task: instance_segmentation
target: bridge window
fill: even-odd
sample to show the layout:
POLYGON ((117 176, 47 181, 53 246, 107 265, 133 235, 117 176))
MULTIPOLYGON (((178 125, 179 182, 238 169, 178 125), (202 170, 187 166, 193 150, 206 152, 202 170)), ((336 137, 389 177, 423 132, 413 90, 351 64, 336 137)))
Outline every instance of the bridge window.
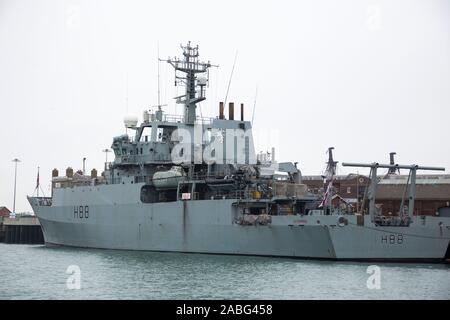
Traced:
POLYGON ((144 127, 141 134, 140 141, 141 142, 147 142, 151 140, 151 131, 152 127, 150 126, 146 127, 144 127))
POLYGON ((164 129, 162 127, 158 127, 157 130, 157 142, 162 142, 163 140, 163 135, 164 131, 163 133, 164 129))

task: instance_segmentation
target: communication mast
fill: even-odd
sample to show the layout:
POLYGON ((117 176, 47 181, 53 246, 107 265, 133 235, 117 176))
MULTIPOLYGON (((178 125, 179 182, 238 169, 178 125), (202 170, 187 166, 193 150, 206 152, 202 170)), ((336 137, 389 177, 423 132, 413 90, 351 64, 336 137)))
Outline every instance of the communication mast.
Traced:
POLYGON ((208 83, 208 69, 213 66, 209 61, 207 63, 199 61, 199 57, 198 46, 193 47, 190 42, 185 46, 181 45, 183 52, 183 59, 176 58, 164 60, 173 66, 175 70, 175 87, 179 84, 185 85, 186 89, 186 94, 178 97, 176 97, 176 103, 185 105, 184 112, 184 123, 186 124, 193 125, 196 120, 196 104, 206 99, 205 94, 205 87, 208 83), (207 73, 206 77, 200 75, 207 73), (196 91, 198 87, 200 91, 196 91))

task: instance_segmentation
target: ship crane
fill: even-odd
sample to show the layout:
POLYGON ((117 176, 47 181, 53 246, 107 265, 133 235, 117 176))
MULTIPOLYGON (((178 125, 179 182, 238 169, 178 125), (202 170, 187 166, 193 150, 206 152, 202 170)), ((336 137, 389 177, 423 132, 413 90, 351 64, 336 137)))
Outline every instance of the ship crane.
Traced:
MULTIPOLYGON (((400 169, 405 169, 410 171, 409 176, 410 185, 409 194, 408 213, 408 217, 412 218, 414 211, 414 206, 416 183, 416 174, 417 170, 445 171, 445 168, 441 167, 429 167, 414 165, 385 164, 373 163, 369 164, 355 163, 343 163, 342 165, 345 167, 357 167, 370 168, 370 177, 371 183, 370 183, 369 206, 369 214, 371 218, 371 221, 374 221, 375 211, 375 206, 377 186, 378 179, 377 178, 377 169, 382 168, 396 171, 400 169)), ((404 196, 402 202, 400 209, 399 215, 403 217, 403 212, 404 196)))
POLYGON ((331 210, 332 206, 332 186, 334 177, 336 174, 337 161, 334 161, 333 154, 334 147, 329 147, 327 152, 329 157, 328 159, 327 166, 324 173, 323 180, 324 178, 324 183, 328 182, 328 186, 326 188, 324 196, 323 204, 325 204, 327 209, 327 210, 331 210))
MULTIPOLYGON (((392 167, 388 169, 388 175, 396 175, 398 171, 398 174, 400 174, 400 169, 396 167, 392 167)), ((396 155, 396 152, 391 152, 390 155, 390 165, 395 166, 395 160, 394 156, 396 155)))
POLYGON ((325 175, 327 179, 332 180, 333 178, 336 174, 336 169, 338 162, 333 160, 333 153, 334 147, 330 147, 328 148, 328 152, 329 158, 327 163, 327 167, 325 171, 325 175))

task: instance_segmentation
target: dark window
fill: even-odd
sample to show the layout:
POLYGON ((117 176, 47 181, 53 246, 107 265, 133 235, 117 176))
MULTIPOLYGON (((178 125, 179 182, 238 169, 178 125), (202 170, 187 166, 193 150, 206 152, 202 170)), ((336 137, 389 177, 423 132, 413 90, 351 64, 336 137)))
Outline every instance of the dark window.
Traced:
POLYGON ((152 186, 146 185, 141 188, 140 198, 143 203, 167 202, 176 201, 177 190, 168 190, 158 191, 152 186))
POLYGON ((157 202, 157 196, 158 196, 157 192, 154 187, 147 185, 146 185, 142 187, 141 190, 140 198, 143 203, 152 203, 157 202))

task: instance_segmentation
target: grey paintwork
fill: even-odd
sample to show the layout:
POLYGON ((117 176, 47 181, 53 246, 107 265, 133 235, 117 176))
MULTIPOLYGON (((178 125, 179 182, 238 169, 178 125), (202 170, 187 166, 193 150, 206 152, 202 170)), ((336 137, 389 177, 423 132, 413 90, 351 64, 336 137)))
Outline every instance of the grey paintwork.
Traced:
MULTIPOLYGON (((204 100, 207 80, 196 75, 206 73, 211 64, 198 62, 198 47, 183 46, 184 60, 174 59, 166 60, 185 77, 176 76, 176 80, 185 83, 186 94, 176 99, 186 107, 184 117, 171 117, 164 115, 160 105, 155 114, 147 114, 141 126, 130 125, 129 130, 135 130, 134 138, 124 135, 114 138, 112 148, 115 153, 115 161, 106 167, 104 179, 92 179, 92 186, 77 185, 71 177, 65 177, 63 188, 55 177, 51 198, 28 197, 29 201, 40 221, 46 243, 69 246, 112 249, 172 251, 229 254, 239 254, 333 259, 444 260, 450 237, 450 217, 412 217, 412 222, 405 227, 377 226, 373 223, 375 207, 375 182, 370 195, 370 217, 366 216, 362 224, 356 215, 341 215, 339 211, 325 216, 323 210, 301 211, 309 215, 270 215, 270 223, 249 225, 239 223, 245 211, 240 200, 221 194, 210 194, 203 190, 204 200, 179 200, 180 184, 176 190, 177 196, 172 202, 156 202, 169 199, 150 200, 154 203, 143 203, 140 198, 143 186, 153 187, 152 177, 159 170, 168 170, 174 163, 171 154, 178 143, 187 144, 185 148, 202 151, 217 140, 222 140, 215 148, 216 164, 199 161, 202 168, 195 172, 193 153, 189 163, 182 168, 192 183, 190 199, 194 199, 196 183, 209 184, 209 190, 215 191, 235 186, 237 191, 256 194, 254 190, 266 192, 265 200, 279 206, 288 202, 305 206, 314 204, 315 196, 308 194, 291 198, 286 195, 270 195, 271 183, 277 181, 273 167, 276 163, 256 163, 250 121, 218 119, 199 119, 196 115, 196 103, 204 100), (210 131, 210 140, 180 142, 174 129, 184 129, 195 139, 194 131, 201 136, 210 131), (141 138, 146 127, 150 132, 149 138, 141 138), (267 175, 262 174, 265 168, 272 168, 267 175)), ((301 184, 300 170, 293 163, 280 163, 277 170, 287 173, 290 180, 284 184, 301 184)), ((243 199, 259 210, 256 196, 243 199)), ((150 188, 142 194, 157 195, 150 188)), ((268 211, 257 211, 260 216, 267 216, 268 211)), ((335 164, 330 149, 330 161, 335 164)), ((89 177, 82 176, 84 180, 89 182, 89 177)), ((230 105, 230 115, 234 111, 230 105)))
POLYGON ((139 191, 142 184, 120 184, 91 187, 78 187, 55 190, 52 206, 39 206, 37 198, 28 198, 41 223, 46 243, 69 246, 114 249, 188 252, 282 256, 309 258, 368 260, 374 259, 387 260, 440 260, 444 258, 450 237, 450 217, 414 217, 409 227, 377 227, 367 218, 363 226, 357 226, 357 217, 353 215, 323 215, 316 211, 311 215, 289 215, 272 217, 272 223, 266 226, 260 225, 243 226, 236 223, 236 200, 230 199, 223 200, 177 201, 165 203, 144 204, 139 201, 139 191), (74 206, 89 206, 88 218, 74 215, 74 206), (339 220, 343 216, 347 221, 347 225, 340 226, 339 220))

